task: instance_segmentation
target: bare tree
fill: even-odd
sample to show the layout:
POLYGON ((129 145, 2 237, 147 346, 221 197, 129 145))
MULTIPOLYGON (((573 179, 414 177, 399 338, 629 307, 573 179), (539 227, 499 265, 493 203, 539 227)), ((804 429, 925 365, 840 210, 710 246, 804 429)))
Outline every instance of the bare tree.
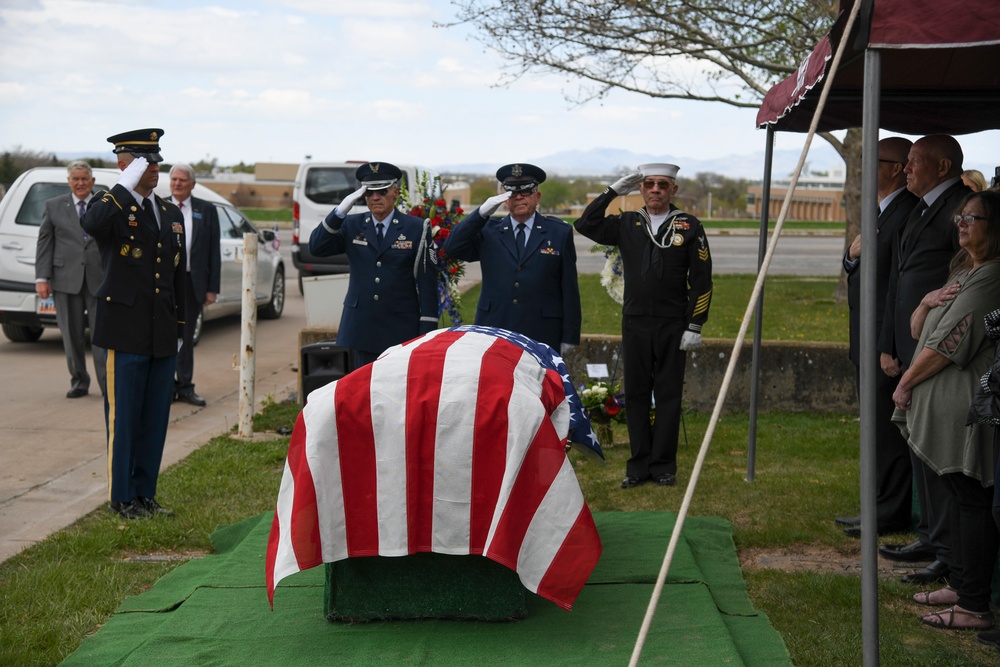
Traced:
MULTIPOLYGON (((682 99, 722 103, 741 108, 757 108, 770 86, 792 73, 829 28, 837 14, 838 0, 594 0, 456 0, 458 24, 474 26, 476 38, 503 56, 507 63, 500 84, 506 84, 534 71, 561 74, 576 87, 565 92, 568 100, 581 104, 604 96, 616 88, 663 99, 682 99)), ((853 239, 860 227, 860 129, 851 129, 843 142, 829 132, 822 135, 846 161, 847 239, 853 239)))

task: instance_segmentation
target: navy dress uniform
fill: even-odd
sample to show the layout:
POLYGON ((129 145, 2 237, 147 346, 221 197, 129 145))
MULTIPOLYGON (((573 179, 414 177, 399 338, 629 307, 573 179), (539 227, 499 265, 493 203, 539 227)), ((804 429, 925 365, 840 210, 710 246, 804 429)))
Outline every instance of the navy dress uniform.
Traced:
POLYGON ((475 210, 454 228, 444 244, 444 250, 449 256, 466 261, 480 261, 483 281, 474 324, 501 328, 520 333, 560 351, 563 345, 579 345, 582 316, 572 226, 560 219, 539 214, 534 210, 540 197, 536 187, 547 178, 543 170, 531 164, 510 164, 500 168, 496 175, 506 192, 511 193, 507 208, 515 206, 521 192, 533 197, 529 217, 518 220, 510 214, 502 218, 483 215, 482 207, 475 210), (518 232, 518 222, 530 223, 530 227, 518 232), (518 242, 519 234, 524 234, 526 241, 518 242))
MULTIPOLYGON (((574 225, 579 232, 598 243, 617 246, 621 254, 624 276, 623 324, 622 329, 626 414, 632 456, 627 463, 624 487, 633 486, 650 478, 662 485, 674 484, 677 467, 676 460, 686 358, 682 343, 685 336, 700 336, 703 324, 707 321, 712 292, 712 264, 705 232, 699 220, 669 203, 665 217, 654 234, 648 209, 606 216, 607 208, 615 198, 628 192, 616 192, 613 185, 589 204, 574 225), (655 424, 650 421, 651 396, 655 396, 656 415, 655 424)), ((656 176, 674 180, 678 169, 675 165, 659 164, 639 167, 645 177, 656 176)))
MULTIPOLYGON (((95 195, 82 223, 85 231, 96 239, 100 247, 105 276, 97 291, 97 312, 93 343, 107 349, 107 394, 105 402, 109 460, 109 496, 112 510, 129 519, 167 512, 154 501, 171 405, 178 341, 182 336, 186 263, 183 217, 176 206, 152 194, 156 180, 138 181, 149 194, 146 198, 121 184, 95 195)), ((108 138, 117 152, 145 158, 150 164, 162 162, 158 142, 162 129, 131 131, 108 138)), ((149 179, 148 169, 140 179, 149 179)))
POLYGON ((430 244, 430 229, 424 220, 401 212, 394 206, 402 171, 385 161, 362 164, 355 172, 363 187, 347 198, 313 232, 309 241, 309 251, 318 257, 347 253, 350 276, 336 343, 354 352, 355 368, 370 363, 387 349, 435 329, 439 322, 436 257, 430 244), (372 199, 376 194, 379 202, 370 201, 369 206, 378 210, 348 215, 345 213, 361 195, 372 199), (376 217, 377 212, 384 213, 381 220, 376 217))

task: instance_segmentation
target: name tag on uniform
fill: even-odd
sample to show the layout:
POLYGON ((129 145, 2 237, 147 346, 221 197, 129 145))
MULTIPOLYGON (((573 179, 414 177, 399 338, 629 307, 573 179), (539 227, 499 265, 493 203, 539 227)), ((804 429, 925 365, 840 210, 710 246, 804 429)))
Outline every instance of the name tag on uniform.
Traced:
POLYGON ((355 244, 365 246, 369 245, 367 240, 363 239, 356 238, 351 241, 355 244))

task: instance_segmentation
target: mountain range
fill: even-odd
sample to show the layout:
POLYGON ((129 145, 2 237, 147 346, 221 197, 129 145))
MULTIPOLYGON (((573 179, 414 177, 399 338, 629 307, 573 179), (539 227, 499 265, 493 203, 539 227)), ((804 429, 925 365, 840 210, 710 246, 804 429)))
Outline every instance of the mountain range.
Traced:
MULTIPOLYGON (((586 150, 570 150, 544 156, 528 158, 527 162, 541 166, 548 174, 566 177, 608 177, 634 170, 638 165, 656 162, 676 164, 681 167, 680 176, 690 178, 700 172, 711 172, 731 178, 741 178, 758 181, 763 177, 764 154, 762 150, 707 159, 661 153, 638 153, 612 148, 595 148, 586 150)), ((828 143, 817 139, 812 145, 807 163, 806 173, 843 168, 843 161, 828 143)), ((441 174, 493 175, 500 164, 481 162, 477 163, 455 163, 430 165, 441 174)), ((772 157, 774 179, 780 179, 791 175, 799 159, 800 150, 775 150, 772 157)), ((94 153, 61 153, 58 157, 63 160, 69 160, 95 156, 94 153)), ((112 153, 103 151, 96 156, 112 163, 115 159, 112 153)))
MULTIPOLYGON (((663 162, 680 165, 680 176, 689 178, 700 172, 712 172, 731 178, 762 180, 764 165, 764 150, 707 159, 702 159, 668 154, 636 153, 621 149, 605 148, 596 148, 587 150, 570 150, 527 160, 543 168, 547 173, 564 177, 594 177, 611 176, 633 170, 640 164, 663 162)), ((808 172, 827 171, 836 168, 843 168, 843 161, 828 143, 817 139, 812 145, 807 161, 808 172)), ((775 150, 772 157, 772 175, 777 179, 792 175, 800 156, 800 150, 775 150)), ((435 169, 441 173, 456 174, 493 174, 498 166, 491 163, 454 163, 434 165, 435 169)))

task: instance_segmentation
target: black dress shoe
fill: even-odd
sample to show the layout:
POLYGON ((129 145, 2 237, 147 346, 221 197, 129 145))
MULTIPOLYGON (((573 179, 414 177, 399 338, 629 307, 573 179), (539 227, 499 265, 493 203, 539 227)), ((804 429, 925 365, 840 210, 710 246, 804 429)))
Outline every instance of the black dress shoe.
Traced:
POLYGON ((676 484, 676 479, 674 475, 670 474, 665 474, 657 477, 657 484, 661 486, 672 486, 676 484))
POLYGON ((638 486, 642 483, 637 477, 626 476, 623 480, 621 484, 621 488, 630 488, 638 486))
POLYGON ((158 516, 173 517, 175 513, 163 507, 153 498, 148 498, 138 497, 135 502, 139 504, 149 516, 158 516))
POLYGON ((66 397, 72 399, 73 399, 85 396, 88 394, 88 389, 82 388, 73 388, 67 392, 66 397))
POLYGON ((900 562, 925 562, 934 560, 936 557, 936 549, 918 540, 906 545, 884 545, 879 547, 879 554, 889 560, 900 562))
POLYGON ((861 525, 848 525, 843 531, 846 536, 850 537, 861 538, 861 525))
MULTIPOLYGON (((859 525, 847 526, 844 530, 844 535, 851 537, 860 538, 862 532, 860 523, 859 525)), ((888 526, 879 526, 877 533, 879 536, 901 532, 903 532, 907 529, 888 526)))
POLYGON ((196 406, 202 407, 206 406, 206 401, 199 395, 192 391, 190 392, 177 393, 175 397, 175 401, 184 402, 196 406))
POLYGON ((904 583, 928 584, 941 582, 946 584, 949 571, 948 565, 941 561, 936 560, 916 572, 903 576, 902 581, 904 583))
POLYGON ((149 518, 150 514, 146 510, 144 506, 136 499, 130 501, 120 502, 111 501, 107 509, 122 518, 127 519, 136 519, 149 518))
POLYGON ((856 516, 852 517, 835 517, 835 523, 839 525, 846 526, 859 526, 861 522, 860 516, 856 516))

